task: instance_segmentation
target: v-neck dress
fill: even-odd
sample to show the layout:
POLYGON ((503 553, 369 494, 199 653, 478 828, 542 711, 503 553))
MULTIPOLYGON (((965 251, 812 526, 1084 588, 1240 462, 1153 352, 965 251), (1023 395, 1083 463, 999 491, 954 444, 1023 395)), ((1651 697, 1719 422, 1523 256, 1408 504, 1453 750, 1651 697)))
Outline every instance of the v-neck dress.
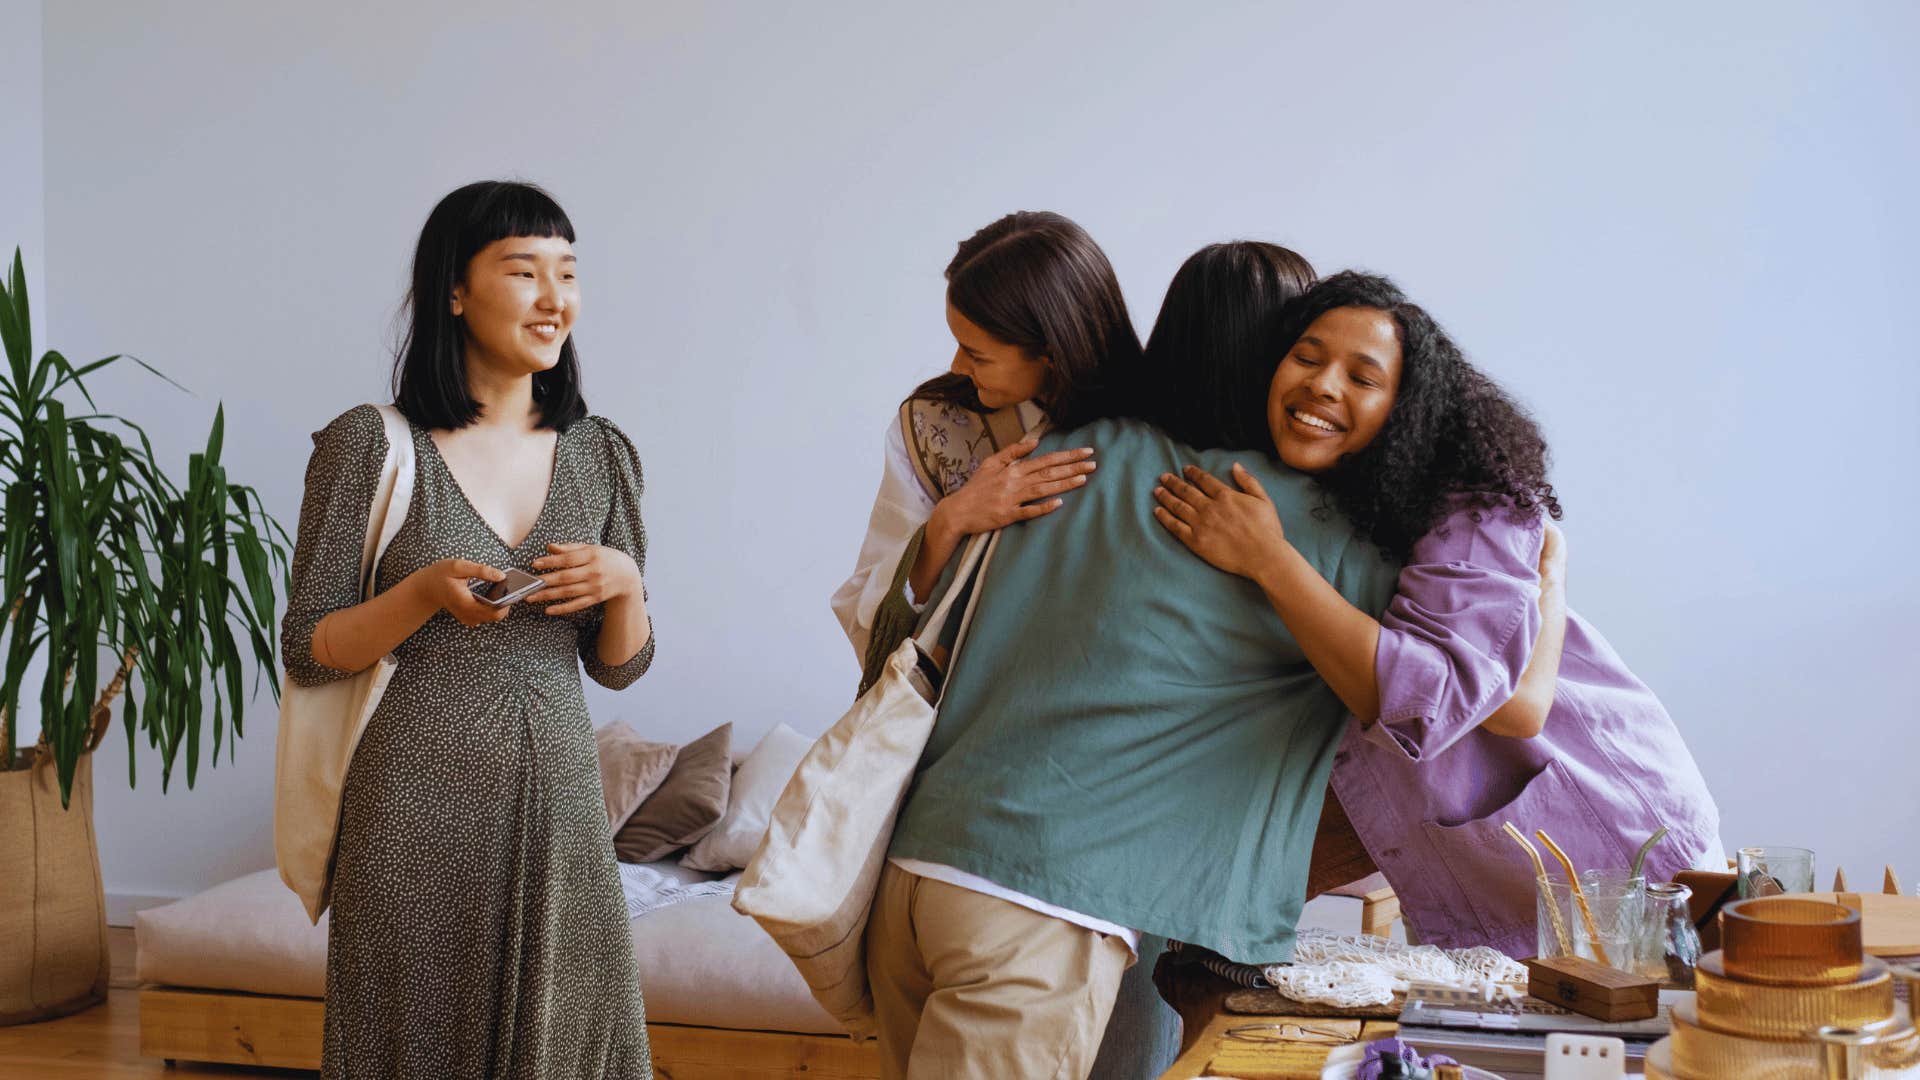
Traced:
MULTIPOLYGON (((653 1076, 642 999, 602 794, 594 740, 579 671, 614 689, 626 687, 650 666, 654 642, 618 667, 601 663, 596 648, 603 609, 556 617, 524 601, 501 622, 467 628, 442 610, 394 651, 399 665, 353 756, 344 784, 330 918, 322 1072, 325 1080, 485 1078, 492 1080, 642 1080, 653 1076)), ((409 513, 376 571, 380 592, 440 559, 459 558, 527 570, 552 542, 585 542, 620 548, 645 566, 641 465, 630 442, 611 422, 592 416, 559 434, 547 499, 528 537, 510 548, 475 511, 424 429, 411 429, 418 466, 409 513)), ((387 441, 377 409, 361 405, 314 435, 282 641, 290 678, 307 685, 345 677, 312 659, 312 630, 324 615, 356 604, 358 563, 387 441)))

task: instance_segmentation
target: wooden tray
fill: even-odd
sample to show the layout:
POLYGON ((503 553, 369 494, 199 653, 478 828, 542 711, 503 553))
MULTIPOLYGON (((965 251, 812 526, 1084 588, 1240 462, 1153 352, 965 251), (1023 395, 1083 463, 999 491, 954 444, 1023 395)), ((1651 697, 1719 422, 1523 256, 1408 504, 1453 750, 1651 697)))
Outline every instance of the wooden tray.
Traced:
POLYGON ((1865 952, 1876 957, 1909 957, 1920 953, 1920 898, 1880 893, 1823 893, 1804 894, 1812 899, 1839 903, 1860 911, 1862 915, 1862 937, 1865 952))

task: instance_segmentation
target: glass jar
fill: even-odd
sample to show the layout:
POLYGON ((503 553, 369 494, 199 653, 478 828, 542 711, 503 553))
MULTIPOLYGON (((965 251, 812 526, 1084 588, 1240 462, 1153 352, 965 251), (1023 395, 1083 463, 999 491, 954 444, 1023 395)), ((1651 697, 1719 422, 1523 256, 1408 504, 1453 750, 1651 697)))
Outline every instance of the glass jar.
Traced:
POLYGON ((1576 899, 1567 909, 1567 922, 1576 955, 1631 973, 1640 970, 1647 919, 1646 884, 1643 877, 1624 870, 1594 870, 1581 871, 1582 899, 1576 899))
POLYGON ((1692 920, 1689 903, 1692 891, 1686 886, 1672 883, 1654 883, 1646 885, 1645 926, 1640 952, 1643 975, 1660 979, 1667 985, 1690 989, 1694 986, 1696 968, 1702 951, 1700 938, 1692 920))

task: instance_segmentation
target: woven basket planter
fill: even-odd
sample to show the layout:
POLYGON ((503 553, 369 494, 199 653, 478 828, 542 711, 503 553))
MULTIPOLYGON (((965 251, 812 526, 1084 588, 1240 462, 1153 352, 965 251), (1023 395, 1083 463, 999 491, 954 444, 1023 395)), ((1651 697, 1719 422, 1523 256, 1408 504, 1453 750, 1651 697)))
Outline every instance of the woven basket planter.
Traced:
POLYGON ((104 897, 93 819, 90 753, 79 760, 69 807, 63 810, 54 769, 49 765, 14 771, 0 771, 0 1026, 62 1017, 106 1000, 110 965, 106 934, 104 897))

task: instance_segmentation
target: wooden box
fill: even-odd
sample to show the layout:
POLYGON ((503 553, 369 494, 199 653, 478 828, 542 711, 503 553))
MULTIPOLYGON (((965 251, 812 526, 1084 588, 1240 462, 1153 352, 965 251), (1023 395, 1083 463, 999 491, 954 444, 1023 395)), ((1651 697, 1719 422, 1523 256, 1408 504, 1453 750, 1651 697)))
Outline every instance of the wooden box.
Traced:
POLYGON ((1526 960, 1530 975, 1528 992, 1532 996, 1593 1018, 1608 1022, 1648 1019, 1658 1014, 1658 981, 1627 973, 1577 956, 1526 960))

